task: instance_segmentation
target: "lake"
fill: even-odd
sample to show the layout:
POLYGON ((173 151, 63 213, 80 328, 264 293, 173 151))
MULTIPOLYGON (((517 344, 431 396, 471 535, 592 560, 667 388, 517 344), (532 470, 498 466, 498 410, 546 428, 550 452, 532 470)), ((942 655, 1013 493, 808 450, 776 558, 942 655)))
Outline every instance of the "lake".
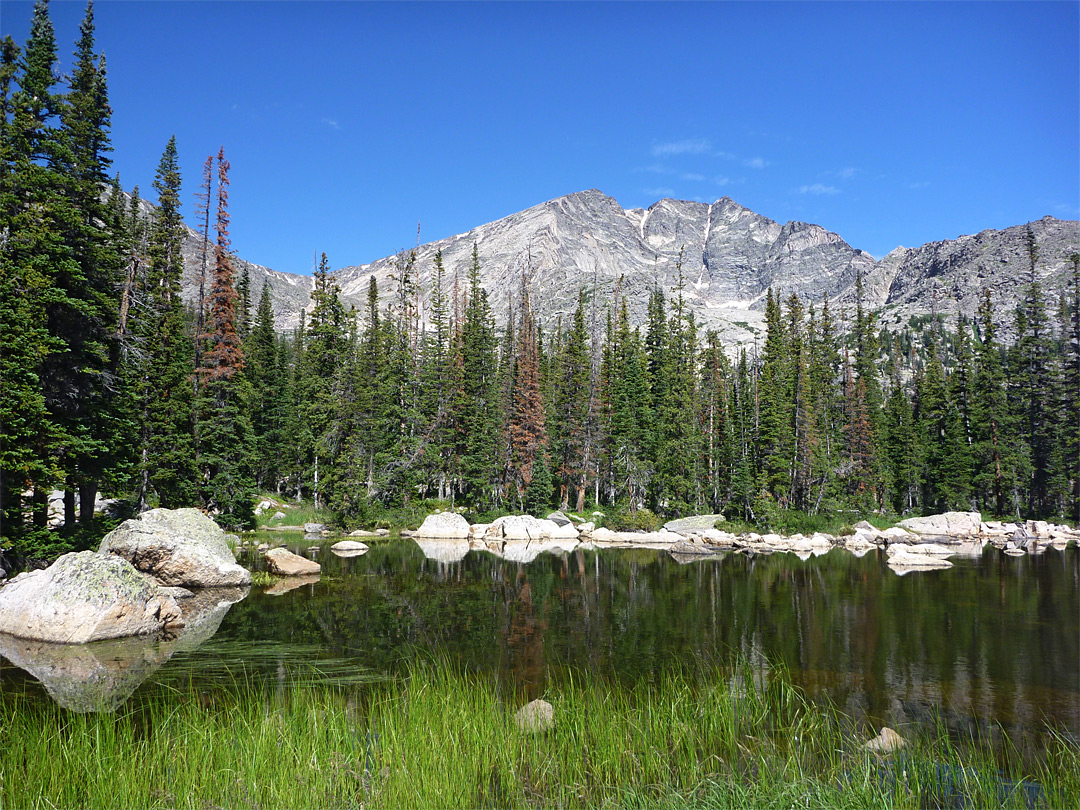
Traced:
MULTIPOLYGON (((1073 549, 1012 558, 989 547, 979 558, 953 558, 953 569, 897 575, 888 568, 884 553, 872 552, 860 558, 840 548, 804 561, 792 554, 750 555, 735 553, 683 563, 658 550, 609 550, 546 554, 525 565, 475 551, 453 564, 430 560, 410 539, 378 542, 363 556, 340 558, 329 552, 330 539, 314 556, 323 565, 321 579, 292 588, 254 588, 244 599, 221 609, 198 639, 176 644, 138 640, 136 653, 124 653, 125 643, 103 648, 102 660, 138 655, 140 667, 115 703, 155 682, 197 681, 207 690, 223 687, 238 672, 249 678, 285 680, 308 679, 355 683, 394 677, 414 655, 444 656, 472 671, 492 672, 506 688, 529 698, 542 696, 551 680, 574 670, 628 684, 662 678, 673 667, 696 662, 724 666, 743 660, 765 669, 783 666, 812 699, 828 699, 857 720, 896 728, 944 721, 957 735, 1006 733, 1021 749, 1040 750, 1050 727, 1080 741, 1080 555, 1073 549)), ((43 683, 0 655, 0 689, 49 699, 43 683)), ((293 551, 308 545, 282 535, 293 551)), ((258 570, 262 559, 240 559, 258 570)))

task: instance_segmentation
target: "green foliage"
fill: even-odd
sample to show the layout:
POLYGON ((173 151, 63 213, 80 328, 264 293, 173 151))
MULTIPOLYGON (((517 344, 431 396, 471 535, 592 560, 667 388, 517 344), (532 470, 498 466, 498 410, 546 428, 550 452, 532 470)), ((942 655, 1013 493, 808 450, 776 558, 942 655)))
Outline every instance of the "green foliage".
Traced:
POLYGON ((648 508, 642 507, 632 511, 626 507, 609 510, 602 521, 604 526, 615 531, 646 532, 658 531, 663 526, 664 520, 648 508))

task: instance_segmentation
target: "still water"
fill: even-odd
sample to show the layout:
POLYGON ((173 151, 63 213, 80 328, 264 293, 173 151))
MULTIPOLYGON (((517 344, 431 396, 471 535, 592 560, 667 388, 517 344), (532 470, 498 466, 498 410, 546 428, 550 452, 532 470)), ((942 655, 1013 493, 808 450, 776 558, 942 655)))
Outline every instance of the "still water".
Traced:
MULTIPOLYGON (((314 675, 342 682, 386 679, 417 655, 446 656, 471 670, 489 672, 528 697, 541 696, 551 680, 571 669, 627 683, 662 678, 666 669, 690 662, 724 666, 742 659, 764 668, 785 667, 812 698, 827 699, 857 719, 896 727, 942 720, 957 733, 1007 734, 1016 744, 1040 748, 1049 727, 1080 740, 1080 555, 1074 550, 1013 558, 989 548, 978 558, 954 558, 954 569, 896 575, 877 552, 858 558, 840 549, 804 561, 791 554, 749 556, 735 553, 680 564, 664 551, 613 550, 544 554, 526 565, 477 551, 452 564, 428 559, 414 542, 397 539, 375 545, 363 556, 340 559, 324 548, 313 555, 323 566, 321 577, 288 590, 281 585, 238 593, 178 641, 100 645, 92 663, 81 660, 68 669, 123 671, 126 683, 108 698, 114 708, 155 682, 197 681, 204 689, 223 688, 231 675, 277 680, 314 675)), ((68 684, 54 682, 60 666, 31 649, 0 646, 0 688, 78 704, 68 684)))

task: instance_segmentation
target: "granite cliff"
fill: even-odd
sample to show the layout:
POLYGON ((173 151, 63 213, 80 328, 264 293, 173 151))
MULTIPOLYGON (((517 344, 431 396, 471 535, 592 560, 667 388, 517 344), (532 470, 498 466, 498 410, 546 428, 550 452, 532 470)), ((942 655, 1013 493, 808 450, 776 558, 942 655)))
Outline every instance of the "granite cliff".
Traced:
MULTIPOLYGON (((658 284, 670 297, 678 290, 681 270, 682 294, 700 323, 719 330, 726 343, 749 343, 761 334, 765 293, 770 288, 819 304, 826 294, 837 312, 854 304, 856 275, 862 273, 867 305, 881 310, 883 323, 902 326, 911 316, 930 312, 974 314, 983 288, 991 288, 999 321, 1008 331, 1014 307, 1030 277, 1024 225, 893 251, 881 260, 847 244, 840 236, 817 225, 800 222, 776 223, 725 197, 712 204, 663 199, 646 209, 623 209, 614 199, 594 189, 557 198, 456 236, 419 246, 416 255, 421 288, 430 291, 435 253, 442 250, 448 291, 457 273, 463 287, 475 242, 481 263, 481 277, 499 323, 503 323, 515 301, 523 272, 530 274, 534 302, 547 328, 572 313, 580 287, 595 290, 594 300, 606 305, 618 293, 626 298, 633 321, 643 322, 649 292, 658 284)), ((1050 298, 1056 297, 1069 271, 1069 254, 1080 251, 1080 222, 1044 218, 1030 224, 1039 248, 1038 274, 1050 298)), ((311 277, 275 271, 239 260, 237 269, 247 265, 255 297, 268 279, 279 329, 295 328, 313 285, 311 277)), ((370 278, 376 278, 384 306, 393 297, 395 269, 403 257, 389 256, 367 264, 344 267, 333 272, 346 303, 362 308, 370 278)), ((201 263, 201 238, 191 230, 185 243, 184 297, 195 300, 201 263)))

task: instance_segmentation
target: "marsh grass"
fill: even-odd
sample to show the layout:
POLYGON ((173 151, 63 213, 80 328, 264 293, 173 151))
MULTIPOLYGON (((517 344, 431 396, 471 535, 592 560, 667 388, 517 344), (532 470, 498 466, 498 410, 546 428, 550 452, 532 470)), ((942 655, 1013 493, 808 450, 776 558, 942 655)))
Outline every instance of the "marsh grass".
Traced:
POLYGON ((513 715, 526 699, 499 686, 492 676, 475 674, 441 661, 415 663, 401 679, 349 689, 332 686, 268 686, 238 678, 225 688, 210 690, 159 685, 135 698, 118 714, 79 715, 14 694, 0 697, 0 807, 180 808, 231 807, 786 807, 1074 807, 1080 805, 1080 756, 1074 744, 1057 735, 1042 762, 1026 773, 999 770, 994 751, 977 740, 959 747, 940 729, 917 737, 899 754, 881 758, 862 749, 867 733, 833 710, 809 704, 782 674, 765 678, 747 671, 669 671, 653 682, 624 687, 583 673, 564 673, 544 697, 555 707, 556 728, 538 735, 518 731, 513 715))

